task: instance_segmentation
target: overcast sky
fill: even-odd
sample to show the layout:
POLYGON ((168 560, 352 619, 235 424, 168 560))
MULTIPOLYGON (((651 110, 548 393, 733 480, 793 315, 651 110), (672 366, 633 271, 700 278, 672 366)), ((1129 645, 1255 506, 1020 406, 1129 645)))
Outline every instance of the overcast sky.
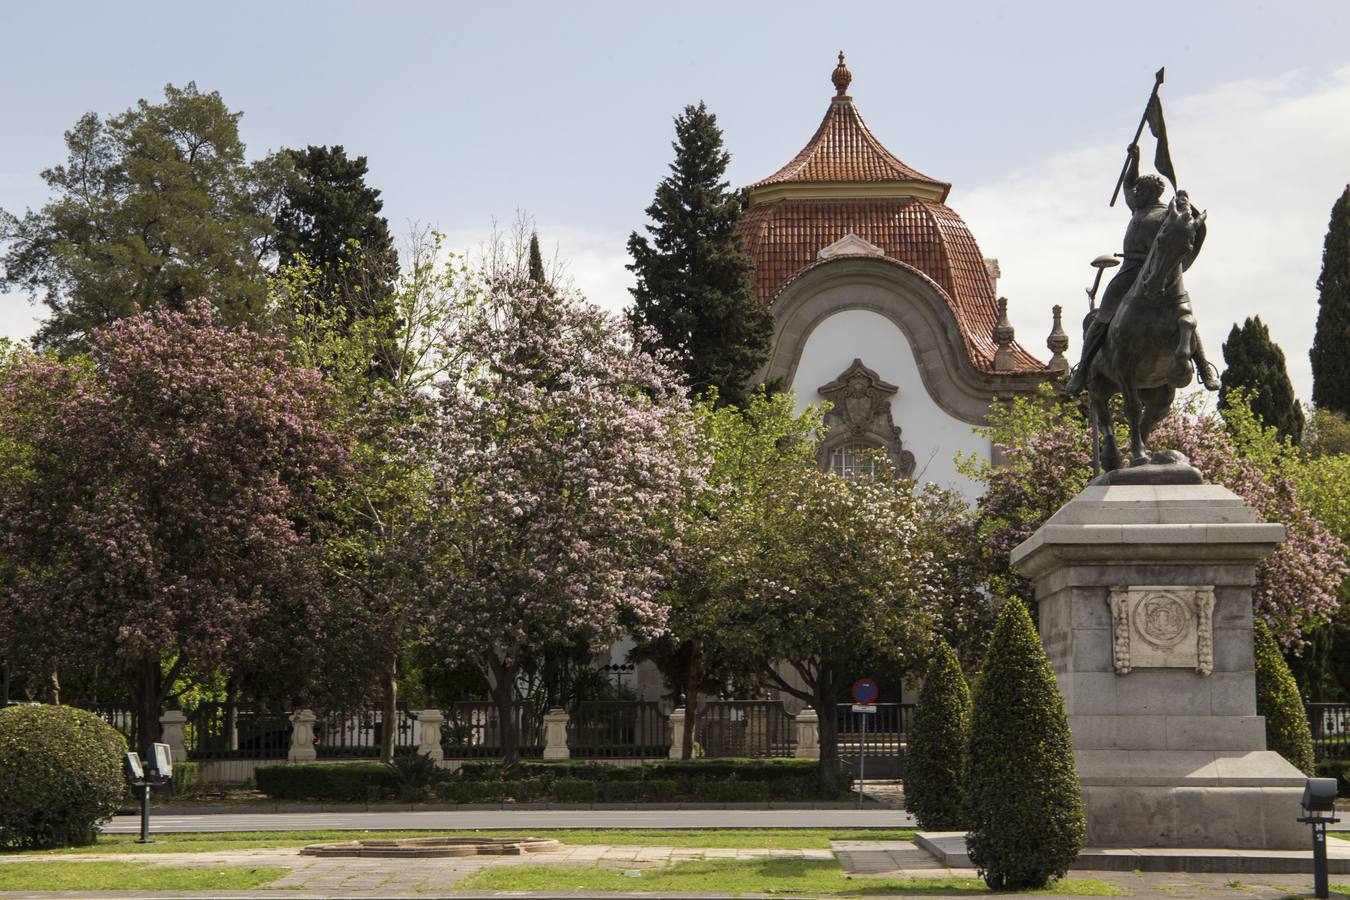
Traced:
MULTIPOLYGON (((120 112, 142 97, 159 99, 164 84, 195 81, 244 113, 240 128, 252 158, 284 146, 337 143, 366 156, 396 232, 415 222, 440 227, 461 247, 476 246, 496 219, 527 210, 589 298, 614 309, 628 302, 625 247, 670 159, 671 118, 687 103, 705 100, 724 130, 737 186, 772 173, 800 149, 825 113, 835 52, 844 49, 855 80, 850 91, 875 134, 906 163, 954 185, 948 203, 966 218, 986 255, 999 257, 1014 324, 1023 343, 1042 353, 1053 303, 1065 305, 1071 324, 1085 311, 1090 259, 1118 248, 1127 213, 1105 205, 1158 66, 1168 67, 1163 93, 1178 177, 1210 216, 1208 243, 1186 281, 1213 358, 1234 321, 1259 313, 1287 354, 1297 392, 1306 400, 1322 241, 1331 205, 1350 179, 1350 4, 1343 2, 923 3, 588 3, 232 2, 228 4, 0 2, 0 123, 0 207, 17 213, 46 201, 40 170, 64 160, 62 133, 85 111, 120 112)), ((0 335, 27 336, 43 312, 19 295, 0 295, 0 335)))

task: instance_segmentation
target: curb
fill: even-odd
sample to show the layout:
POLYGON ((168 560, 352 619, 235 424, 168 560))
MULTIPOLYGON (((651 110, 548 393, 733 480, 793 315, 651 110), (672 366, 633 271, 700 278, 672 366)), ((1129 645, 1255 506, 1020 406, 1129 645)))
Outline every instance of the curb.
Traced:
MULTIPOLYGON (((216 806, 151 806, 152 815, 218 815, 419 812, 525 811, 554 810, 632 811, 713 810, 855 810, 856 802, 793 803, 789 802, 724 803, 649 803, 645 804, 623 803, 505 803, 489 804, 475 803, 455 804, 451 803, 295 804, 270 803, 250 805, 216 806)), ((133 816, 141 814, 138 806, 118 809, 117 815, 133 816)), ((884 805, 869 801, 864 808, 887 809, 884 805)))

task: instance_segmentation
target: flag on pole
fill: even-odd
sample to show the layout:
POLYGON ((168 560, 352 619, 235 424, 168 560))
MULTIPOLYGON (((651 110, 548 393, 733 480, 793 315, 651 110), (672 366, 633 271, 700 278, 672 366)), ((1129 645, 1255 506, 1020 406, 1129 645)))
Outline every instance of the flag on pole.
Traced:
POLYGON ((1177 181, 1170 153, 1160 96, 1155 91, 1150 100, 1145 116, 1149 129, 1157 141, 1154 162, 1155 169, 1170 181, 1174 190, 1177 190, 1177 181))

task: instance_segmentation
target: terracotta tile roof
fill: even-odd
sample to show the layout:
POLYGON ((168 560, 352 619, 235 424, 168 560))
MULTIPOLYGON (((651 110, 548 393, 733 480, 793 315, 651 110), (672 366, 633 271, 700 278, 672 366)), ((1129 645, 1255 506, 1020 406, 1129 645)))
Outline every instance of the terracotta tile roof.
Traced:
MULTIPOLYGON (((887 257, 911 266, 930 278, 952 308, 974 365, 983 371, 992 371, 996 348, 991 334, 998 321, 997 297, 977 243, 962 219, 944 204, 915 197, 892 197, 877 199, 811 199, 791 198, 752 204, 742 218, 740 229, 756 267, 754 277, 758 297, 770 304, 787 283, 819 263, 818 252, 851 232, 882 249, 887 257)), ((1016 343, 1014 372, 1045 371, 1045 365, 1016 343)))
POLYGON ((832 101, 818 129, 804 148, 786 165, 777 172, 749 186, 750 190, 771 185, 799 182, 922 182, 941 190, 942 200, 946 197, 951 185, 929 177, 910 167, 889 152, 869 130, 850 98, 844 95, 832 101))

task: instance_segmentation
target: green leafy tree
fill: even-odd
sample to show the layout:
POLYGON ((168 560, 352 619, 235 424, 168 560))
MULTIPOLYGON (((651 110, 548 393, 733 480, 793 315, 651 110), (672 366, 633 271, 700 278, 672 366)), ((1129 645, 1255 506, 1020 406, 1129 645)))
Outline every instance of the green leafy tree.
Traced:
POLYGON ((230 112, 217 92, 203 93, 191 81, 183 89, 167 84, 163 104, 142 100, 130 111, 104 119, 88 112, 65 135, 68 160, 41 173, 56 196, 41 209, 20 217, 0 212, 0 237, 7 243, 0 288, 26 290, 46 304, 52 313, 36 335, 36 344, 68 354, 88 347, 93 330, 137 311, 162 306, 181 312, 191 300, 208 297, 228 322, 257 321, 265 314, 266 279, 262 263, 271 250, 272 215, 288 175, 289 161, 275 156, 249 165, 237 130, 241 113, 230 112))
POLYGON ((1221 380, 1220 408, 1228 408, 1234 389, 1244 389, 1252 411, 1266 424, 1297 445, 1301 441, 1305 424, 1304 413, 1296 398, 1287 370, 1283 351, 1271 340, 1268 328, 1258 316, 1247 318, 1241 327, 1234 325, 1222 349, 1226 364, 1221 380))
POLYGON ((991 888, 998 890, 1038 889, 1064 874, 1086 844, 1086 822, 1067 717, 1051 666, 1025 606, 1013 597, 999 614, 982 672, 975 683, 969 747, 963 771, 968 854, 991 888))
POLYGON ((1318 281, 1319 297, 1319 311, 1311 356, 1313 375, 1313 402, 1319 408, 1350 415, 1350 356, 1345 352, 1350 343, 1350 184, 1333 206, 1324 246, 1322 270, 1318 281))
POLYGON ((969 689, 956 654, 946 641, 940 640, 929 665, 915 712, 905 757, 904 786, 905 809, 915 815, 921 828, 932 831, 954 831, 963 829, 966 822, 962 805, 961 766, 968 741, 972 708, 969 689))
POLYGON ((687 107, 675 120, 675 159, 646 212, 653 224, 646 226, 651 238, 633 232, 627 246, 633 261, 628 267, 636 276, 630 319, 634 325, 652 329, 648 343, 676 353, 694 393, 716 387, 721 403, 739 404, 745 401, 750 380, 767 357, 772 335, 772 314, 755 298, 750 277, 754 265, 745 251, 737 229, 743 201, 724 178, 729 159, 714 115, 702 103, 687 107))
POLYGON ((303 150, 283 150, 295 173, 285 186, 283 202, 275 217, 275 242, 280 265, 289 266, 304 258, 317 272, 317 279, 306 295, 323 306, 343 308, 346 322, 377 317, 390 318, 398 266, 397 255, 382 208, 380 191, 367 185, 368 163, 365 156, 348 157, 343 146, 310 146, 303 150))
POLYGON ((1267 748, 1278 752, 1308 776, 1314 775, 1314 757, 1312 739, 1303 701, 1295 681, 1269 629, 1258 620, 1254 627, 1254 638, 1257 708, 1257 713, 1265 718, 1267 748))
POLYGON ((1314 408, 1308 422, 1301 448, 1308 458, 1350 454, 1350 417, 1328 409, 1314 408))

